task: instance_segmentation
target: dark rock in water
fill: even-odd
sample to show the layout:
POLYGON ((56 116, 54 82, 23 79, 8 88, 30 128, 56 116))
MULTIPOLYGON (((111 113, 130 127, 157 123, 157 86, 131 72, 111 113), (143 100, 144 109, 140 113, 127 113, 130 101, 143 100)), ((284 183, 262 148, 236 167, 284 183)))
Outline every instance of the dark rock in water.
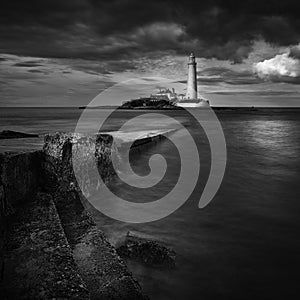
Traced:
POLYGON ((154 240, 141 237, 135 236, 128 232, 124 244, 117 248, 117 253, 122 257, 136 260, 141 261, 146 264, 152 266, 157 267, 161 266, 168 267, 175 267, 175 261, 176 255, 175 251, 169 248, 154 240))
POLYGON ((38 137, 38 135, 36 134, 31 134, 19 132, 9 130, 5 130, 1 132, 0 133, 0 139, 5 139, 22 138, 31 138, 38 137))

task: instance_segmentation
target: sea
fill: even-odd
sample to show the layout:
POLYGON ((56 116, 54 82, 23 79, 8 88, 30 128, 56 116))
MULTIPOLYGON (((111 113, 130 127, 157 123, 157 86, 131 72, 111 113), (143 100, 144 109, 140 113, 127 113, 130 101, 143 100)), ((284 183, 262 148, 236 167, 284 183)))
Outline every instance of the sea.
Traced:
MULTIPOLYGON (((121 110, 111 117, 100 130, 106 131, 117 130, 123 123, 141 114, 148 114, 146 120, 134 122, 130 125, 132 130, 172 128, 173 124, 171 118, 175 119, 188 129, 195 139, 199 139, 200 176, 193 192, 182 206, 167 217, 151 222, 136 224, 125 223, 110 218, 90 207, 98 226, 103 230, 114 245, 118 246, 128 232, 141 236, 157 240, 171 248, 177 253, 175 268, 169 268, 148 266, 136 261, 128 260, 126 262, 130 270, 141 285, 145 293, 155 300, 212 299, 296 299, 300 294, 300 110, 274 108, 242 109, 228 108, 215 111, 224 133, 227 152, 227 160, 225 173, 222 183, 211 202, 203 208, 198 208, 198 203, 206 183, 211 166, 211 151, 205 134, 197 123, 181 111, 143 111, 121 110)), ((0 140, 0 152, 42 149, 44 135, 58 131, 71 132, 75 130, 78 121, 83 111, 77 108, 0 108, 0 130, 11 130, 39 134, 39 138, 8 140, 0 140)), ((141 176, 149 173, 149 158, 159 152, 167 161, 168 172, 162 182, 155 188, 129 191, 121 182, 113 182, 109 185, 113 192, 132 201, 141 202, 156 200, 168 193, 177 182, 180 171, 180 160, 175 146, 166 139, 138 153, 134 153, 130 160, 134 171, 141 176)), ((106 110, 96 109, 90 111, 92 123, 100 120, 106 116, 106 110)), ((181 142, 185 146, 186 140, 183 134, 181 142)), ((205 116, 205 110, 200 113, 205 116)))

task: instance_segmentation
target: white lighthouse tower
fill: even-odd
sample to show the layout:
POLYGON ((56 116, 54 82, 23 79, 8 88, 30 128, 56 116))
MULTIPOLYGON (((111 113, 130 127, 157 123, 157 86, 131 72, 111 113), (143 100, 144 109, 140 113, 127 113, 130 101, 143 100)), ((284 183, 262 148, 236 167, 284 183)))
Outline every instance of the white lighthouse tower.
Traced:
POLYGON ((188 75, 187 84, 186 99, 197 99, 197 78, 196 67, 197 63, 196 62, 194 53, 191 53, 189 57, 188 66, 188 75))
POLYGON ((188 64, 188 70, 187 87, 186 94, 185 98, 181 99, 176 102, 176 106, 182 107, 185 108, 192 108, 209 107, 209 100, 206 99, 201 96, 198 97, 197 88, 197 71, 196 67, 197 63, 196 62, 195 56, 192 52, 189 57, 188 64))

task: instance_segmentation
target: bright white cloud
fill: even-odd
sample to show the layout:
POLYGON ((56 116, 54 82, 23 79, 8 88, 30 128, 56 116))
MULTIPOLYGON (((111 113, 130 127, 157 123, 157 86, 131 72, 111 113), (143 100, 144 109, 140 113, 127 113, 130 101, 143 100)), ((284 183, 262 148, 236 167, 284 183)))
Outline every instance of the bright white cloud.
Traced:
POLYGON ((300 60, 296 58, 290 56, 290 52, 287 53, 279 54, 272 58, 254 64, 254 71, 259 77, 267 79, 273 79, 271 78, 279 79, 282 77, 295 78, 300 76, 300 60))

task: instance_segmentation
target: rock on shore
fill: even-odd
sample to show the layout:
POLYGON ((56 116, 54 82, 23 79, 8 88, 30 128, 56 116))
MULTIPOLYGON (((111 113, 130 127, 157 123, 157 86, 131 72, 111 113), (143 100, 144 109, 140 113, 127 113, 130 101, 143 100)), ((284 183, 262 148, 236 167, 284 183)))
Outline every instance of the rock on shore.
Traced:
POLYGON ((154 240, 136 236, 128 232, 125 240, 124 244, 118 247, 117 250, 118 254, 122 257, 137 260, 154 267, 175 267, 175 261, 176 255, 175 251, 169 248, 154 240))

